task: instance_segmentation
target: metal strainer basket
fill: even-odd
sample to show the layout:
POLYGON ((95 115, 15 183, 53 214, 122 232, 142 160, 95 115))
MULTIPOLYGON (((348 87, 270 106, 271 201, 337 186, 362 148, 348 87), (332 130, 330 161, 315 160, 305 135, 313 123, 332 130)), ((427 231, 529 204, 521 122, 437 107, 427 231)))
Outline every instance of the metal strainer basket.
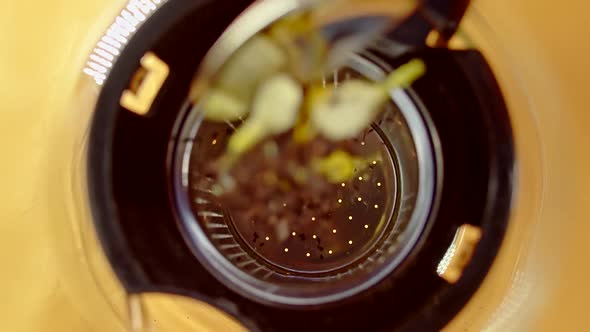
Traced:
MULTIPOLYGON (((223 205, 211 191, 216 182, 208 173, 207 164, 223 154, 229 137, 240 123, 215 123, 206 121, 198 109, 187 116, 176 151, 175 163, 176 195, 185 236, 204 265, 230 287, 258 301, 296 305, 314 305, 348 297, 369 288, 398 266, 416 243, 427 222, 434 197, 436 168, 431 141, 432 132, 428 128, 421 112, 406 90, 391 90, 391 99, 377 120, 359 136, 342 143, 369 159, 369 167, 357 173, 352 180, 336 184, 312 185, 301 188, 270 189, 264 182, 270 168, 288 173, 289 164, 284 160, 305 159, 311 154, 324 154, 337 144, 318 139, 303 147, 293 147, 287 137, 274 139, 261 146, 238 165, 248 181, 238 195, 233 209, 223 205), (274 157, 264 153, 278 148, 274 157)), ((368 56, 354 55, 347 68, 334 72, 333 76, 325 79, 325 85, 336 85, 347 79, 361 77, 368 80, 382 79, 390 68, 368 56)))

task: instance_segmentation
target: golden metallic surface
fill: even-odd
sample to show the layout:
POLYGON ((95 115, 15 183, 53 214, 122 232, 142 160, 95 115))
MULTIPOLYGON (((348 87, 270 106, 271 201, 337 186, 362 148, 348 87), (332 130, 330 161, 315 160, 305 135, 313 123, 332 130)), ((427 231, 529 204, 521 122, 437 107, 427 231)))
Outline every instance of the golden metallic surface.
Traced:
POLYGON ((481 229, 471 225, 465 224, 458 228, 454 239, 445 256, 439 265, 437 272, 441 278, 452 284, 460 280, 464 269, 468 265, 481 238, 482 234, 481 229))
MULTIPOLYGON (((67 134, 77 132, 89 115, 85 107, 97 91, 76 90, 86 56, 122 3, 117 1, 89 0, 52 0, 31 2, 3 0, 0 4, 0 124, 2 161, 0 168, 0 246, 1 330, 15 332, 82 331, 125 332, 122 318, 126 311, 124 296, 95 244, 86 242, 87 256, 77 252, 82 248, 71 227, 59 226, 56 220, 68 220, 67 208, 53 203, 63 193, 65 184, 50 178, 57 162, 65 157, 72 158, 74 147, 80 147, 81 137, 67 134), (102 290, 92 289, 96 278, 104 281, 102 290), (61 146, 60 136, 79 138, 61 146), (112 304, 104 299, 107 293, 112 304)), ((559 3, 549 0, 478 0, 475 7, 494 30, 503 47, 510 53, 521 85, 525 86, 537 121, 533 125, 524 117, 514 116, 516 130, 531 137, 539 133, 543 142, 540 153, 533 153, 538 148, 533 141, 522 140, 517 143, 525 165, 542 164, 542 172, 532 168, 521 173, 520 188, 507 237, 499 257, 479 292, 446 330, 455 331, 588 331, 587 302, 590 297, 590 266, 588 262, 590 223, 588 187, 590 183, 587 125, 590 121, 587 105, 590 47, 584 38, 589 31, 586 20, 590 5, 587 1, 575 0, 559 3)), ((147 310, 154 316, 155 331, 238 331, 236 323, 206 306, 191 301, 154 294, 145 298, 147 310)), ((503 66, 500 60, 490 59, 495 68, 503 66)), ((510 80, 499 74, 501 83, 510 80)))
POLYGON ((145 75, 140 81, 136 88, 131 87, 123 92, 120 101, 121 106, 140 115, 146 115, 149 111, 155 99, 169 74, 169 66, 164 62, 154 53, 148 52, 140 59, 141 68, 138 68, 136 75, 140 75, 144 71, 145 75))

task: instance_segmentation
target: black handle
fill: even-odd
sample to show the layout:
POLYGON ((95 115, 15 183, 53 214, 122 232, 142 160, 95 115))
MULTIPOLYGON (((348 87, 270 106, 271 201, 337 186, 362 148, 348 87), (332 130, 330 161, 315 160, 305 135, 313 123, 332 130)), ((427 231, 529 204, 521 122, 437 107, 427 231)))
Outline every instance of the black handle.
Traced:
POLYGON ((417 46, 424 45, 427 37, 430 32, 434 30, 438 32, 443 41, 448 41, 456 31, 460 22, 464 15, 470 3, 470 0, 425 0, 419 11, 415 14, 388 36, 389 38, 408 45, 417 46))

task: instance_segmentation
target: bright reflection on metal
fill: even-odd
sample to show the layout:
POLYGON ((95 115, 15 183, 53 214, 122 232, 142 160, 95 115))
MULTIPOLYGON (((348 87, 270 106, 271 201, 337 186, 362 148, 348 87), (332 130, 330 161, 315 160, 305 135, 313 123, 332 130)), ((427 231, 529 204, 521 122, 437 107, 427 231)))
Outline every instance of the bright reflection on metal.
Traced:
POLYGON ((83 72, 95 80, 96 84, 101 85, 103 84, 114 62, 119 55, 122 48, 126 46, 130 37, 145 20, 167 0, 130 0, 103 35, 90 55, 83 72))
POLYGON ((464 224, 457 230, 453 241, 437 267, 437 274, 451 284, 457 282, 460 278, 464 269, 471 259, 476 247, 482 236, 482 230, 478 227, 468 224, 464 224))

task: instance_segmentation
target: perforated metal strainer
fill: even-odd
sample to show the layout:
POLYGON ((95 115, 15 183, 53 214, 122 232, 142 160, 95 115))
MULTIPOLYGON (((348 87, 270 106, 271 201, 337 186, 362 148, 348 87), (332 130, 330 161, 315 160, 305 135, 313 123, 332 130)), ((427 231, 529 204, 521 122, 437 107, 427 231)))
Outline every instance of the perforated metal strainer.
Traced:
MULTIPOLYGON (((425 227, 434 198, 436 168, 429 131, 417 106, 405 91, 391 91, 391 101, 373 125, 366 128, 360 136, 338 144, 319 139, 301 148, 290 143, 289 137, 280 137, 260 146, 236 166, 246 179, 238 184, 235 201, 226 206, 211 192, 216 180, 208 173, 208 164, 223 154, 228 138, 240 123, 219 124, 206 121, 198 109, 187 117, 176 154, 176 193, 181 214, 182 227, 195 253, 210 271, 232 288, 259 301, 295 305, 315 305, 348 297, 369 288, 394 269, 406 256, 425 227), (301 166, 315 154, 321 155, 339 145, 344 145, 368 159, 369 167, 357 173, 352 180, 335 184, 323 183, 301 188, 271 188, 265 184, 265 172, 276 170, 284 175, 287 184, 289 167, 301 166), (277 150, 273 157, 264 153, 270 146, 277 150)), ((356 55, 351 58, 347 67, 326 78, 326 84, 336 85, 349 78, 381 79, 388 68, 382 68, 368 56, 356 55)))

